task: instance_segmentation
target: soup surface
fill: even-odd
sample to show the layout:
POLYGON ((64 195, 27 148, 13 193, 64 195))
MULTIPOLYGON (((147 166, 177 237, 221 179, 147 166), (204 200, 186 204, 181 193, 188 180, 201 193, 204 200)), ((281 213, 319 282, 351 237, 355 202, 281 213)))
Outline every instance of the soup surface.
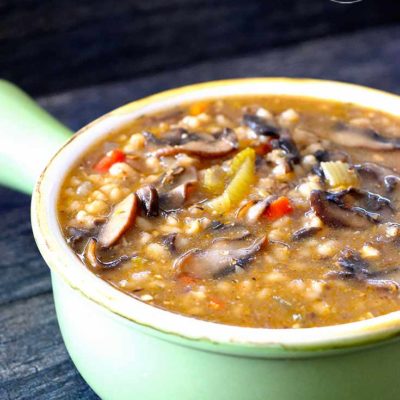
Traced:
POLYGON ((241 326, 277 328, 296 328, 331 325, 367 319, 400 309, 400 266, 398 254, 400 242, 399 208, 400 180, 400 121, 388 115, 347 104, 288 97, 245 97, 213 100, 189 104, 155 115, 144 115, 89 150, 72 170, 63 184, 58 202, 59 220, 66 239, 77 255, 90 270, 125 293, 155 306, 200 319, 241 326))

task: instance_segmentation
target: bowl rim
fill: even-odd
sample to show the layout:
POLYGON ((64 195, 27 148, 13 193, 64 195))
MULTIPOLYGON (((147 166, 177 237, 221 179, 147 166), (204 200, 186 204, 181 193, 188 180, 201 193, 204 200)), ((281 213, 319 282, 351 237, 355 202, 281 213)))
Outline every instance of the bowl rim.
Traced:
POLYGON ((39 178, 32 197, 31 217, 34 236, 40 251, 48 266, 71 287, 109 311, 120 316, 133 325, 151 328, 153 332, 187 340, 192 343, 198 342, 224 345, 233 352, 239 348, 255 347, 259 350, 277 351, 287 355, 292 351, 329 351, 368 345, 392 338, 400 334, 400 311, 362 321, 323 327, 290 329, 250 328, 220 324, 185 316, 144 303, 120 291, 88 270, 68 246, 62 235, 57 219, 56 204, 61 185, 66 175, 79 158, 92 146, 114 131, 144 114, 162 110, 174 105, 202 99, 222 97, 266 95, 276 95, 299 96, 348 102, 400 116, 400 97, 393 94, 362 86, 334 81, 294 78, 244 78, 200 83, 169 90, 134 101, 116 109, 95 120, 81 129, 59 149, 49 162, 39 178))

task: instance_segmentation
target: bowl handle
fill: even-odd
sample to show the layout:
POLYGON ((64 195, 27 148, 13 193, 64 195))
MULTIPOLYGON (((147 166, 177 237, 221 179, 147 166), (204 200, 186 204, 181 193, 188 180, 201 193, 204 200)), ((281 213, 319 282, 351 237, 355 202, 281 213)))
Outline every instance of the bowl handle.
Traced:
POLYGON ((0 80, 0 184, 30 194, 33 189, 36 180, 50 158, 61 145, 70 137, 72 132, 44 110, 29 96, 10 82, 0 80))

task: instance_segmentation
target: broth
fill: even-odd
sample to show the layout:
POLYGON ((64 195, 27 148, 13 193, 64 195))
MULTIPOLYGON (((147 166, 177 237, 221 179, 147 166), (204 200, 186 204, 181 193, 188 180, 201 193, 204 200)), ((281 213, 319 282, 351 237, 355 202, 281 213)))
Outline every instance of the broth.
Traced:
POLYGON ((127 294, 158 307, 200 319, 239 326, 275 328, 297 328, 332 325, 367 319, 400 309, 400 266, 398 260, 400 229, 398 212, 400 188, 399 181, 400 121, 392 116, 348 104, 293 97, 266 97, 229 98, 186 104, 156 115, 145 115, 91 148, 72 170, 63 184, 58 201, 59 220, 66 239, 79 258, 94 273, 127 294))

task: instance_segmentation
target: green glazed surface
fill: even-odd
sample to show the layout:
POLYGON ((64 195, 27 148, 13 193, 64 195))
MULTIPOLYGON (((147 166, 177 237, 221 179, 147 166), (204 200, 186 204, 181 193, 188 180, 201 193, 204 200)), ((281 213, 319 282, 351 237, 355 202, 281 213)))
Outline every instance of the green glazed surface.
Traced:
POLYGON ((312 354, 296 359, 259 358, 225 354, 223 346, 210 343, 200 349, 187 346, 183 339, 171 341, 167 334, 155 336, 131 322, 115 315, 85 298, 78 292, 71 288, 53 272, 52 279, 58 319, 66 346, 76 366, 84 378, 103 400, 126 400, 136 398, 150 400, 170 399, 183 400, 332 400, 344 399, 355 400, 397 400, 400 387, 399 373, 400 367, 400 347, 398 340, 360 351, 341 350, 333 355, 312 354))
POLYGON ((41 170, 45 167, 50 157, 70 136, 72 132, 44 110, 29 96, 14 85, 4 80, 0 80, 0 184, 30 194, 41 170))

